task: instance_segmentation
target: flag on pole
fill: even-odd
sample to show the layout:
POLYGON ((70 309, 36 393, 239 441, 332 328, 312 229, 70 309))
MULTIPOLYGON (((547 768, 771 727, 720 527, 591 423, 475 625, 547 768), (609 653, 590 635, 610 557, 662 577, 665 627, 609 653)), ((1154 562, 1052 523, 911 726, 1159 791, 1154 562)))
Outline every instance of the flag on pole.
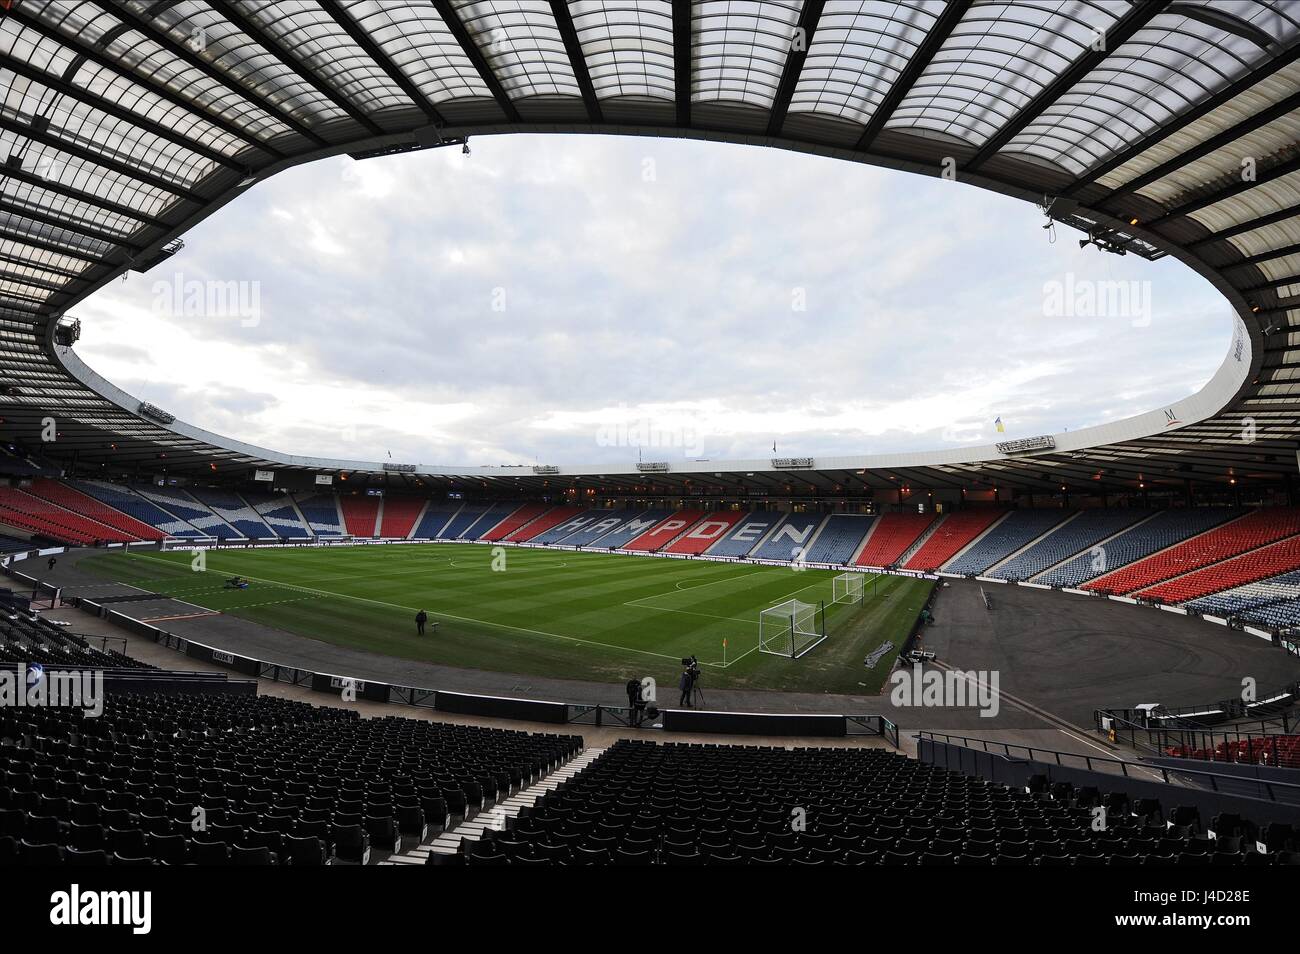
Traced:
POLYGON ((995 420, 994 424, 996 429, 998 433, 1005 433, 1005 427, 999 415, 995 420))

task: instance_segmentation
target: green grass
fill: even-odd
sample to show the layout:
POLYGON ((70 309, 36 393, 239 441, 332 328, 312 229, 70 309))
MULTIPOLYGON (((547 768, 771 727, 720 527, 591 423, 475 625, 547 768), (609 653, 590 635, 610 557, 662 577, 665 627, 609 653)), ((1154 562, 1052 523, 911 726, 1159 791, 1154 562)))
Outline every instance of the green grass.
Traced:
POLYGON ((469 544, 420 545, 208 551, 205 572, 195 571, 190 552, 116 554, 91 557, 79 564, 94 575, 172 596, 203 607, 335 644, 402 658, 458 666, 537 675, 620 682, 634 676, 652 676, 663 686, 675 686, 681 656, 697 655, 705 668, 704 686, 866 694, 875 693, 890 668, 894 652, 867 671, 862 658, 887 639, 900 647, 934 584, 910 578, 866 576, 866 599, 860 606, 831 605, 833 571, 584 553, 533 548, 503 548, 504 569, 493 570, 495 547, 469 544), (798 661, 757 652, 759 610, 793 597, 809 603, 826 602, 828 639, 798 661), (413 618, 421 607, 441 625, 435 635, 417 638, 413 618), (254 582, 248 591, 223 590, 223 580, 238 573, 254 582))

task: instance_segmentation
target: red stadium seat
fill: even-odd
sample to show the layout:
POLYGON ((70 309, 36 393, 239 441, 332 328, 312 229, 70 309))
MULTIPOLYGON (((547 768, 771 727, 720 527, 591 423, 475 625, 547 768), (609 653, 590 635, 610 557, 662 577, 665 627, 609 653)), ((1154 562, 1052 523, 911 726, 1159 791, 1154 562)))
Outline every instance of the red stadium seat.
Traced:
POLYGON ((404 539, 409 536, 416 520, 425 507, 426 502, 425 498, 393 496, 384 498, 380 532, 381 537, 404 539))
POLYGON ((903 568, 928 572, 935 571, 981 534, 1007 511, 998 509, 959 511, 946 516, 930 537, 905 564, 903 568))
POLYGON ((371 537, 375 535, 377 518, 379 513, 379 497, 348 495, 339 497, 344 517, 346 533, 352 536, 363 537, 371 537))
MULTIPOLYGON (((1118 594, 1131 594, 1160 582, 1200 569, 1300 533, 1300 508, 1270 508, 1254 512, 1088 582, 1083 588, 1118 594)), ((1295 564, 1289 564, 1278 570, 1270 570, 1253 578, 1259 579, 1295 568, 1295 564)), ((1241 566, 1227 570, 1229 579, 1241 573, 1241 566)), ((1236 584, 1229 583, 1197 594, 1201 595, 1236 584)), ((1198 580, 1188 591, 1207 584, 1207 579, 1198 580)), ((1178 602, 1192 598, 1181 596, 1169 601, 1178 602)), ((1169 594, 1181 593, 1183 589, 1173 588, 1169 594)), ((1245 578, 1237 582, 1251 582, 1245 578)))
POLYGON ((884 567, 893 565, 929 527, 936 518, 932 514, 909 513, 890 513, 881 516, 876 526, 870 534, 857 560, 855 565, 884 567))

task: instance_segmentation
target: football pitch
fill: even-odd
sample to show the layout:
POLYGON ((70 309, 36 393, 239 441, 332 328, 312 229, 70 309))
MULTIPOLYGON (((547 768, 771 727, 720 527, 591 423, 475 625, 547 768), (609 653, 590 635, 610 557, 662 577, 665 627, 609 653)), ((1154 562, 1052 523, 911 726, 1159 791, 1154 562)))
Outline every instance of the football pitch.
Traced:
POLYGON ((455 666, 553 677, 622 682, 633 677, 653 676, 661 686, 675 687, 682 656, 698 655, 705 674, 703 687, 867 694, 877 692, 932 589, 932 581, 866 574, 862 602, 833 604, 833 571, 468 544, 426 544, 216 550, 203 552, 202 568, 191 551, 105 554, 79 564, 94 575, 183 600, 191 604, 334 644, 396 657, 455 666), (825 641, 797 660, 758 652, 759 611, 790 599, 824 606, 825 641), (418 638, 413 616, 422 608, 439 627, 418 638), (863 659, 888 639, 895 647, 868 670, 863 659), (239 574, 252 582, 247 590, 225 589, 224 580, 239 574))

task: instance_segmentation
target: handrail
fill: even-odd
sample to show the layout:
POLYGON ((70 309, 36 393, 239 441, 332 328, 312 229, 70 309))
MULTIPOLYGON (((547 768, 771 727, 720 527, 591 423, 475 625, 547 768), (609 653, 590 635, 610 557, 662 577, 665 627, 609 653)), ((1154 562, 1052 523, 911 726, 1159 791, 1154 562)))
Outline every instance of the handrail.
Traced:
POLYGON ((963 747, 974 748, 971 743, 979 743, 983 751, 989 752, 989 744, 1001 749, 1007 758, 1014 758, 1011 749, 1025 750, 1029 761, 1042 761, 1034 757, 1035 752, 1054 756, 1056 764, 1066 768, 1061 756, 1082 760, 1090 772, 1094 762, 1119 766, 1123 777, 1129 777, 1129 768, 1160 774, 1164 783, 1173 785, 1170 775, 1195 777, 1208 780, 1211 790, 1219 791, 1219 779, 1238 787, 1244 784, 1261 786, 1267 793, 1270 801, 1277 801, 1273 789, 1293 790, 1300 797, 1300 783, 1293 783, 1230 775, 1196 769, 1170 768, 1165 766, 1102 756, 1091 756, 1059 750, 1041 749, 1013 743, 951 735, 922 729, 915 737, 918 743, 924 739, 952 744, 954 740, 963 747))

